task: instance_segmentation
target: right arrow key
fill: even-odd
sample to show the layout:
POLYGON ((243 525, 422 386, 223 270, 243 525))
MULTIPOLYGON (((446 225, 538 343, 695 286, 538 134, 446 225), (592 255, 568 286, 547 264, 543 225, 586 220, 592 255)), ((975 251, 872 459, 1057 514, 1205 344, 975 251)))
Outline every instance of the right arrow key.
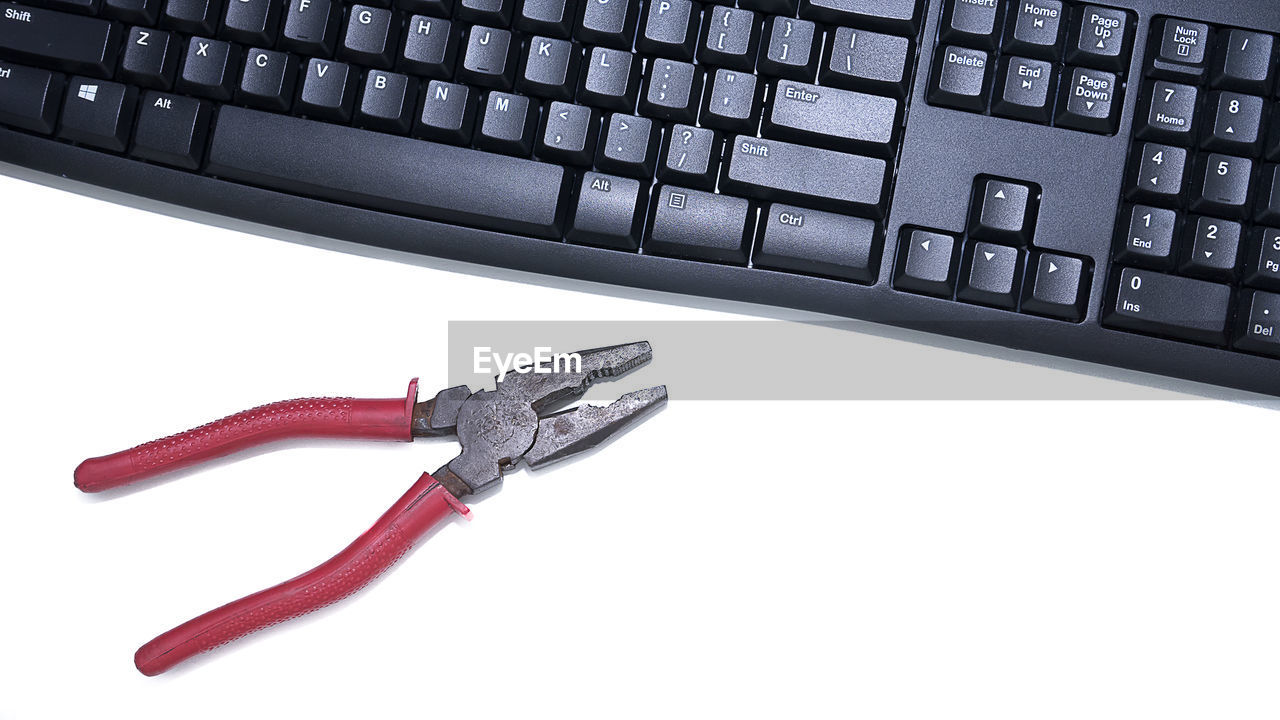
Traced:
POLYGON ((1025 312, 1073 322, 1080 322, 1083 318, 1085 303, 1089 296, 1087 265, 1083 259, 1057 254, 1040 252, 1033 255, 1031 269, 1023 297, 1022 308, 1025 312))

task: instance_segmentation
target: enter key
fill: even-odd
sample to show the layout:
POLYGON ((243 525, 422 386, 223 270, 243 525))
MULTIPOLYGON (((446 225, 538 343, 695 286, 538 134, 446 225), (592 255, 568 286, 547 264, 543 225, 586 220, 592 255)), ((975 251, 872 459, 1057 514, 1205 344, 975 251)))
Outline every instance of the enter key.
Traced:
POLYGON ((892 157, 899 114, 899 102, 895 99, 840 89, 780 79, 773 88, 771 106, 765 118, 762 131, 765 136, 781 139, 816 142, 849 150, 865 152, 883 157, 892 157))

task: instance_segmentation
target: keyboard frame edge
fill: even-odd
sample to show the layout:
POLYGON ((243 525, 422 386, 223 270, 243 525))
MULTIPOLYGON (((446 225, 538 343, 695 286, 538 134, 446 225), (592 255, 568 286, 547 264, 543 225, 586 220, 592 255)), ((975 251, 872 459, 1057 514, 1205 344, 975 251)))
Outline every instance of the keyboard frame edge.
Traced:
MULTIPOLYGON (((407 252, 588 281, 798 309, 924 331, 969 340, 1280 397, 1280 360, 1107 329, 1092 321, 1075 324, 894 291, 883 276, 872 286, 743 267, 711 264, 609 250, 465 227, 322 201, 185 172, 0 128, 0 161, 165 203, 303 233, 407 252)), ((895 252, 896 236, 887 237, 885 253, 895 252)))

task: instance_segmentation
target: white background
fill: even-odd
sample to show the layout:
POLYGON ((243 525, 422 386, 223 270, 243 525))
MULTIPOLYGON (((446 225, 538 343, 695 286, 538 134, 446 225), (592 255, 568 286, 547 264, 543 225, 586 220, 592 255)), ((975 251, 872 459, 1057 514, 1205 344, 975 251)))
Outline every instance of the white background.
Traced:
MULTIPOLYGON (((502 491, 474 505, 474 522, 448 526, 367 591, 326 611, 255 636, 152 680, 133 670, 132 651, 151 636, 212 607, 292 576, 328 557, 364 529, 423 472, 443 464, 457 448, 447 440, 399 444, 323 443, 245 458, 106 498, 81 495, 71 484, 76 463, 267 401, 317 394, 395 397, 413 375, 431 392, 444 383, 446 322, 451 319, 712 319, 765 310, 594 287, 419 258, 413 265, 208 226, 0 177, 1 293, 4 332, 0 528, 4 574, 0 611, 0 718, 461 717, 647 718, 1274 718, 1280 710, 1280 538, 1276 411, 1219 401, 1032 403, 751 403, 678 401, 601 452, 536 473, 515 472, 502 491)), ((928 345, 889 340, 893 353, 947 355, 928 345)), ((981 365, 995 377, 1020 358, 1010 355, 981 365)), ((805 373, 814 383, 833 369, 818 366, 805 373)), ((1067 374, 1046 368, 1045 383, 1067 374)))

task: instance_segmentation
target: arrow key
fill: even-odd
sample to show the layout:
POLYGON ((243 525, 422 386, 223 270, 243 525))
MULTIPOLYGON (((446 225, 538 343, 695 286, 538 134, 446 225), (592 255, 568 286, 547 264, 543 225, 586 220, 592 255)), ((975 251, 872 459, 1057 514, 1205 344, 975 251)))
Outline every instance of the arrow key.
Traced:
POLYGON ((1088 297, 1086 263, 1083 259, 1056 254, 1037 252, 1031 260, 1033 272, 1024 294, 1022 308, 1026 312, 1079 323, 1083 319, 1085 303, 1088 297))
POLYGON ((1212 280, 1230 281, 1234 277, 1238 261, 1242 229, 1239 223, 1212 218, 1202 217, 1187 225, 1188 236, 1179 265, 1180 273, 1212 280))
POLYGON ((904 229, 900 240, 893 282, 895 288, 909 292, 951 298, 953 293, 956 270, 955 252, 958 240, 952 235, 920 229, 904 229))
POLYGON ((1002 62, 996 86, 1001 89, 993 104, 993 114, 1039 123, 1048 123, 1051 115, 1050 89, 1056 85, 1056 69, 1052 63, 1016 57, 1007 57, 1002 62))
POLYGON ((1016 309, 1019 295, 1019 282, 1022 266, 1022 251, 1016 248, 984 242, 974 243, 962 262, 960 274, 960 285, 957 296, 962 301, 1008 309, 1016 309))
POLYGON ((1035 224, 1036 207, 1040 193, 1027 184, 979 177, 975 185, 970 216, 970 233, 974 238, 1006 241, 1024 244, 1030 240, 1035 224))

